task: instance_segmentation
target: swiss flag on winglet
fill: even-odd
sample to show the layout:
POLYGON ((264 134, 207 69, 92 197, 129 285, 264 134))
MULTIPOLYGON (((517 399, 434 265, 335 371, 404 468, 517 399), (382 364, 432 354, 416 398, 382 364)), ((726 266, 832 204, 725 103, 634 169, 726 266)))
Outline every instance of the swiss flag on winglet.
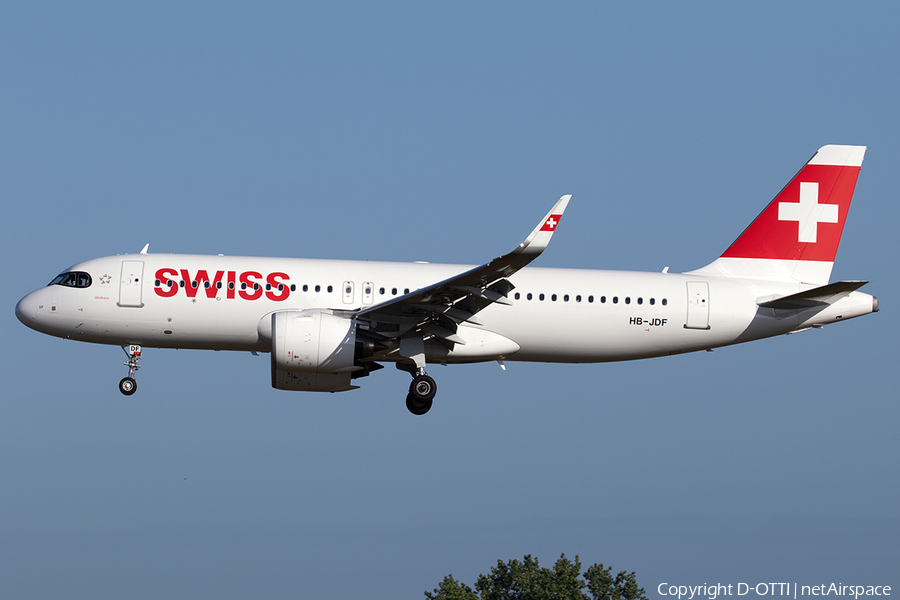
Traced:
POLYGON ((835 257, 859 172, 860 166, 844 166, 824 164, 807 164, 730 247, 723 253, 722 257, 820 261, 833 262, 835 257))
POLYGON ((561 219, 561 215, 551 215, 544 223, 540 230, 541 231, 555 231, 560 219, 561 219))

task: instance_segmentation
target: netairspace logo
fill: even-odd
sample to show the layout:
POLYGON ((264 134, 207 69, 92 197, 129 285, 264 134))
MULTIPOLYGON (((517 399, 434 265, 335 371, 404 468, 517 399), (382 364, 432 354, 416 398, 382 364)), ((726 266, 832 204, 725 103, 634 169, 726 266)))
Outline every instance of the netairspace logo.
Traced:
POLYGON ((862 596, 891 596, 891 586, 844 585, 840 583, 813 585, 802 585, 786 582, 749 584, 745 583, 730 584, 672 585, 665 582, 658 585, 657 592, 662 596, 671 596, 680 600, 691 600, 695 598, 702 598, 713 600, 721 596, 745 596, 752 593, 758 596, 792 596, 795 600, 802 596, 851 596, 856 600, 862 596))

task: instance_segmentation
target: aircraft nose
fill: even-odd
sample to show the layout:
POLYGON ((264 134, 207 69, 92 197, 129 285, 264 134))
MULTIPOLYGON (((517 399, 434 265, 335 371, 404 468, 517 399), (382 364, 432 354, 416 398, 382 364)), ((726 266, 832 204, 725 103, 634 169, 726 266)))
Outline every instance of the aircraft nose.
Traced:
POLYGON ((36 318, 36 303, 33 297, 33 294, 29 294, 20 300, 17 304, 15 310, 16 317, 26 326, 32 327, 33 323, 36 318))

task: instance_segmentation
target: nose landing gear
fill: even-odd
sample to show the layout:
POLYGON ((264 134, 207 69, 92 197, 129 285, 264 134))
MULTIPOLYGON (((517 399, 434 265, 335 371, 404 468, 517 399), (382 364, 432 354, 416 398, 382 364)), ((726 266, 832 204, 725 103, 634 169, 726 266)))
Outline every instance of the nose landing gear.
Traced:
POLYGON ((141 346, 137 345, 121 346, 129 359, 123 364, 129 368, 129 374, 119 382, 119 389, 122 394, 129 396, 135 393, 137 388, 137 384, 134 378, 135 373, 140 367, 139 363, 142 351, 141 346))

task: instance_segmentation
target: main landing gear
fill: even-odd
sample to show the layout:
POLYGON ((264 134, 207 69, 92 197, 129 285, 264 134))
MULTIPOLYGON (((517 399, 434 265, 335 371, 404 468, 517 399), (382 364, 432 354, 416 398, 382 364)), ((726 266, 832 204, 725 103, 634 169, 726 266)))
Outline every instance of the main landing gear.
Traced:
POLYGON ((412 380, 406 400, 406 405, 409 411, 415 415, 423 415, 429 411, 432 406, 433 400, 436 393, 437 387, 434 379, 427 375, 423 369, 417 369, 412 380))
POLYGON ((437 387, 434 379, 427 375, 425 369, 426 362, 424 340, 420 335, 412 335, 400 339, 399 355, 412 362, 402 361, 395 362, 395 366, 399 369, 410 373, 413 377, 406 400, 406 406, 413 415, 423 415, 430 410, 437 387))
POLYGON ((142 351, 141 346, 137 345, 122 346, 122 347, 129 359, 123 364, 129 368, 129 374, 119 382, 119 389, 122 394, 129 396, 135 393, 137 388, 137 384, 134 378, 135 373, 140 367, 139 363, 142 351))

